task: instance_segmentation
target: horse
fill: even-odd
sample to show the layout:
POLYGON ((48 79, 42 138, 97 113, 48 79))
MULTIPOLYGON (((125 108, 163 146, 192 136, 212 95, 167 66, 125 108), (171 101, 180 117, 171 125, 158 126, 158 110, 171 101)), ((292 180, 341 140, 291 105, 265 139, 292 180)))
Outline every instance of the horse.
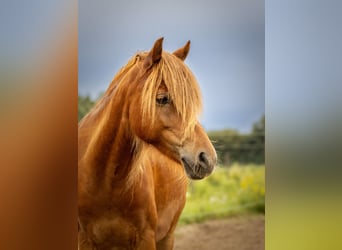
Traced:
POLYGON ((188 179, 202 179, 210 175, 216 165, 217 157, 215 150, 204 129, 197 120, 202 107, 200 90, 196 79, 184 61, 190 49, 190 41, 172 53, 166 52, 162 49, 163 38, 156 40, 151 50, 144 52, 137 52, 117 73, 104 94, 85 117, 78 123, 78 208, 79 250, 98 249, 104 250, 115 249, 173 249, 175 228, 185 204, 188 179))

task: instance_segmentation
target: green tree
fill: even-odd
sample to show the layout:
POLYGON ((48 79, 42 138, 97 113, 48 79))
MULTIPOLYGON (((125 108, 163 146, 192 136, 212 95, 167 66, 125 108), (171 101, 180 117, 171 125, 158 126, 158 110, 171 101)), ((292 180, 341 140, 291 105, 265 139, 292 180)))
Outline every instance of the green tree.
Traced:
POLYGON ((84 96, 78 96, 78 121, 80 121, 90 110, 94 105, 95 103, 95 101, 91 100, 92 99, 88 96, 82 97, 84 96))

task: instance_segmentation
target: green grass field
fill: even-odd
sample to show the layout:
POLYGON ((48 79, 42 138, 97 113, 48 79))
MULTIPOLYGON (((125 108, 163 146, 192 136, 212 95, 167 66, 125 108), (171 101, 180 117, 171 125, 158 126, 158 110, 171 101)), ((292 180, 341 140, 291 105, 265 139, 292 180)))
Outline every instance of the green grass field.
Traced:
POLYGON ((264 213, 265 209, 265 166, 251 165, 234 165, 230 167, 217 167, 213 174, 204 180, 190 182, 187 194, 187 201, 178 224, 185 224, 203 221, 210 218, 219 218, 246 213, 264 213))

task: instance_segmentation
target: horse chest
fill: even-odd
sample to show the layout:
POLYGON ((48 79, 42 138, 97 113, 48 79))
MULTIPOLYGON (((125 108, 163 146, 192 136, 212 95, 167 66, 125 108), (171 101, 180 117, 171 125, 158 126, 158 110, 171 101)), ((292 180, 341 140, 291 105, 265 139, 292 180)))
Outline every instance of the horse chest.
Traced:
POLYGON ((92 232, 93 240, 97 246, 101 246, 105 250, 105 245, 112 246, 116 246, 119 250, 121 246, 121 248, 125 249, 129 249, 133 248, 136 244, 137 238, 137 231, 135 227, 130 222, 125 219, 121 217, 117 217, 115 218, 103 218, 98 220, 93 223, 92 228, 92 232))
MULTIPOLYGON (((129 199, 127 195, 124 200, 118 201, 117 199, 117 204, 113 204, 113 208, 101 212, 98 217, 93 219, 90 228, 88 235, 96 245, 100 246, 106 249, 104 245, 116 246, 125 249, 135 248, 141 238, 143 238, 147 235, 157 242, 167 236, 175 227, 179 216, 185 204, 185 189, 177 186, 172 193, 161 195, 161 192, 155 195, 149 192, 144 193, 139 196, 135 195, 129 199)), ((162 187, 159 191, 163 191, 162 187)))

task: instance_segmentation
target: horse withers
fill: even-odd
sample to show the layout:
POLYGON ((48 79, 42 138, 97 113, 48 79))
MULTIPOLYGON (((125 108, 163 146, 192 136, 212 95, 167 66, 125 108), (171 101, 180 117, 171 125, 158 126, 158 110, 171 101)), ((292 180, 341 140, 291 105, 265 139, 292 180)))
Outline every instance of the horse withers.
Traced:
POLYGON ((78 128, 78 193, 79 215, 79 250, 96 249, 149 249, 173 249, 174 231, 185 202, 188 179, 202 179, 212 172, 217 158, 215 150, 206 133, 198 121, 198 115, 201 110, 201 97, 198 83, 190 70, 184 63, 190 48, 190 41, 183 47, 170 54, 162 50, 163 38, 159 38, 149 52, 142 52, 135 54, 123 68, 119 71, 102 97, 93 108, 80 122, 78 128))

